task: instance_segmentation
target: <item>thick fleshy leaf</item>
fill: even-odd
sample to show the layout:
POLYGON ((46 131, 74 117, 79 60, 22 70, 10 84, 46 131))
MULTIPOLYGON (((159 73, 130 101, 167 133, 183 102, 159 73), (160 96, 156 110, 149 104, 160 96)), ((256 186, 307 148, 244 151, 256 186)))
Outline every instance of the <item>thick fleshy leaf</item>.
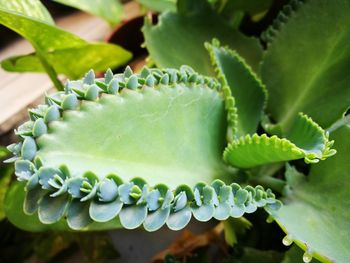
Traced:
MULTIPOLYGON (((124 73, 111 76, 106 72, 106 79, 95 80, 94 71, 89 71, 81 81, 68 81, 65 92, 60 92, 46 97, 46 104, 30 110, 32 122, 41 118, 47 121, 48 132, 37 138, 25 136, 19 139, 23 141, 30 137, 37 148, 32 162, 19 160, 15 163, 19 166, 17 177, 28 181, 27 185, 28 197, 34 189, 45 189, 51 198, 57 198, 58 205, 46 205, 39 218, 45 223, 58 220, 65 210, 61 197, 67 193, 72 200, 69 204, 66 217, 70 228, 77 230, 82 229, 97 230, 105 227, 92 222, 100 221, 112 228, 118 223, 113 218, 119 214, 121 223, 125 228, 132 229, 144 224, 146 230, 153 231, 161 227, 165 222, 171 229, 178 230, 186 226, 191 218, 194 207, 210 206, 205 213, 200 208, 199 219, 205 221, 212 218, 216 208, 221 211, 216 217, 222 219, 229 215, 238 216, 236 212, 223 214, 220 204, 238 207, 240 216, 245 212, 253 212, 258 207, 267 205, 278 207, 278 202, 269 189, 265 191, 261 186, 241 188, 238 184, 232 184, 237 175, 234 169, 225 166, 221 158, 221 154, 224 147, 227 128, 226 119, 230 120, 230 105, 225 105, 228 99, 232 98, 228 87, 222 87, 216 80, 199 75, 189 67, 185 66, 179 70, 171 69, 143 69, 141 74, 134 74, 130 68, 126 68, 124 73), (74 110, 62 110, 63 98, 70 94, 74 94, 81 105, 74 110), (107 82, 112 83, 115 79, 122 90, 113 95, 109 94, 107 82), (94 96, 88 94, 92 87, 97 91, 94 96), (55 109, 60 109, 57 114, 50 113, 55 109), (45 215, 46 211, 51 212, 49 216, 45 215), (145 85, 156 85, 151 88, 145 85), (25 172, 28 176, 20 176, 25 172)), ((16 145, 10 147, 19 159, 24 152, 16 151, 16 145)), ((19 147, 23 149, 25 143, 19 142, 19 147)))
POLYGON ((28 189, 26 193, 23 205, 23 209, 25 213, 29 215, 33 214, 37 211, 38 207, 38 203, 41 198, 46 194, 47 194, 47 190, 42 189, 39 185, 38 186, 32 189, 28 189))
MULTIPOLYGON (((10 188, 7 192, 5 200, 5 212, 8 220, 17 227, 26 231, 34 232, 49 231, 67 231, 72 229, 68 225, 66 220, 63 218, 58 222, 51 224, 43 224, 39 219, 37 213, 30 215, 25 214, 23 210, 23 205, 25 198, 26 191, 24 190, 25 184, 21 182, 15 182, 10 188)), ((118 220, 112 220, 106 223, 102 223, 94 222, 84 229, 88 230, 104 230, 114 228, 114 229, 122 227, 118 220)))
POLYGON ((215 75, 211 66, 210 60, 203 43, 210 41, 214 38, 218 38, 224 44, 235 50, 256 70, 262 55, 261 47, 256 39, 247 37, 229 26, 219 15, 214 12, 206 1, 199 1, 201 4, 194 0, 180 0, 178 5, 191 8, 190 10, 182 10, 177 13, 171 12, 167 12, 160 15, 158 24, 153 26, 150 21, 146 18, 143 29, 146 47, 148 50, 153 61, 160 67, 173 67, 177 68, 184 64, 189 65, 202 74, 215 75))
POLYGON ((295 120, 293 127, 287 137, 282 139, 275 136, 269 137, 265 134, 261 135, 254 134, 253 136, 248 135, 232 142, 226 149, 224 153, 224 160, 234 166, 242 168, 248 168, 269 163, 293 160, 303 158, 308 163, 315 163, 335 154, 335 150, 330 148, 334 142, 328 140, 328 136, 324 130, 305 115, 299 114, 299 118, 295 120))
POLYGON ((333 157, 321 163, 311 167, 310 175, 306 178, 295 180, 290 180, 295 176, 289 176, 290 189, 286 192, 287 196, 284 200, 284 206, 278 211, 269 211, 278 223, 287 234, 285 240, 286 244, 290 244, 294 241, 299 246, 307 251, 307 257, 314 257, 324 262, 345 262, 350 258, 350 254, 348 248, 350 245, 350 222, 349 211, 350 207, 349 198, 349 174, 350 168, 349 155, 350 143, 349 139, 350 133, 350 126, 344 126, 332 134, 338 153, 333 157))
POLYGON ((168 208, 160 209, 150 213, 149 212, 143 224, 144 229, 151 232, 157 230, 163 226, 168 218, 170 213, 170 207, 166 207, 168 208))
POLYGON ((103 96, 98 103, 84 103, 79 111, 66 112, 64 121, 52 123, 49 133, 38 138, 38 143, 40 148, 39 155, 47 166, 55 167, 65 163, 73 174, 83 174, 86 170, 93 171, 102 179, 106 174, 113 173, 117 174, 125 181, 130 181, 135 174, 141 177, 153 186, 164 181, 170 187, 176 188, 181 181, 193 186, 200 180, 209 183, 217 178, 227 180, 225 169, 221 160, 221 153, 224 147, 226 130, 224 105, 220 94, 210 89, 204 88, 188 88, 179 85, 172 88, 163 88, 159 90, 145 89, 140 93, 136 91, 126 90, 117 96, 103 96), (101 129, 101 119, 105 123, 101 129), (114 129, 118 122, 118 130, 114 129))
MULTIPOLYGON (((6 4, 0 2, 0 23, 21 35, 29 41, 40 55, 46 59, 49 64, 51 64, 57 73, 62 73, 71 78, 79 77, 90 68, 98 70, 104 69, 110 67, 116 67, 125 63, 131 56, 131 54, 118 46, 104 43, 89 43, 82 39, 51 24, 17 12, 21 10, 13 11, 13 7, 9 8, 6 4), (74 61, 74 63, 67 63, 67 61, 74 61)), ((6 70, 15 71, 30 71, 43 72, 44 70, 39 58, 35 53, 28 56, 21 56, 8 59, 1 64, 6 70)))
POLYGON ((170 214, 168 218, 166 223, 168 227, 172 230, 179 230, 183 228, 190 222, 192 214, 190 207, 187 206, 181 210, 170 214))
POLYGON ((256 132, 263 110, 267 97, 267 92, 265 87, 242 57, 240 57, 238 53, 226 47, 220 47, 220 43, 214 40, 211 44, 207 44, 206 46, 210 54, 211 59, 219 78, 223 83, 223 85, 228 85, 235 100, 235 106, 237 109, 237 132, 235 136, 238 137, 248 134, 252 134, 256 132))
POLYGON ((103 202, 97 201, 95 200, 91 202, 89 210, 90 217, 95 221, 100 222, 106 222, 113 219, 114 218, 118 215, 122 208, 123 204, 119 199, 109 202, 103 202))
POLYGON ((135 206, 124 207, 120 213, 119 215, 120 221, 123 227, 127 229, 134 229, 142 225, 147 216, 147 206, 145 205, 133 205, 135 206))
POLYGON ((56 2, 69 6, 73 7, 100 17, 107 21, 113 26, 119 23, 121 19, 122 11, 122 7, 121 3, 117 0, 61 0, 53 0, 56 2))
POLYGON ((286 16, 281 16, 280 21, 276 21, 276 25, 280 25, 280 30, 271 30, 276 33, 269 45, 262 64, 261 73, 263 81, 269 90, 268 111, 272 116, 273 120, 280 124, 286 131, 292 126, 293 120, 298 112, 303 112, 311 117, 325 129, 340 118, 350 105, 350 76, 348 72, 350 57, 350 48, 348 44, 350 40, 350 1, 335 2, 326 0, 309 0, 304 3, 300 1, 293 1, 293 7, 288 8, 290 14, 286 24, 281 19, 286 16), (292 8, 299 9, 294 12, 292 8))
POLYGON ((89 215, 89 206, 90 206, 89 202, 82 202, 76 199, 73 199, 68 209, 67 216, 67 222, 70 228, 71 228, 75 230, 80 230, 86 227, 93 222, 89 215))
POLYGON ((56 222, 60 220, 66 211, 67 208, 70 200, 70 198, 68 194, 64 194, 56 197, 52 197, 47 194, 39 201, 38 213, 40 221, 45 224, 51 224, 56 222))

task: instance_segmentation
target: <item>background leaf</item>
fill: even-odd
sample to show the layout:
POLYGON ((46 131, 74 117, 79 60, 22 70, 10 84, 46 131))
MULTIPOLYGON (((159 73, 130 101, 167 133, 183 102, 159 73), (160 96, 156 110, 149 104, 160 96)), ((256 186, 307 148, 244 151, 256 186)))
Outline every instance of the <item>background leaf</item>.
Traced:
POLYGON ((350 245, 350 217, 349 213, 350 207, 349 190, 350 186, 349 175, 350 167, 349 156, 350 142, 348 139, 350 135, 350 126, 344 126, 333 133, 331 138, 335 140, 335 147, 338 152, 335 156, 319 164, 312 166, 310 174, 305 180, 297 180, 293 182, 289 182, 291 189, 287 197, 284 201, 284 205, 279 211, 271 212, 273 216, 279 224, 296 244, 304 249, 306 249, 318 259, 322 261, 345 262, 350 258, 350 253, 348 249, 350 245))
POLYGON ((12 1, 4 0, 0 0, 0 7, 7 10, 11 11, 20 15, 24 15, 31 18, 35 19, 39 21, 53 25, 55 24, 50 14, 44 5, 43 6, 39 0, 10 0, 12 1))
POLYGON ((104 19, 108 22, 113 26, 120 22, 123 10, 123 6, 121 4, 118 0, 53 0, 56 2, 69 6, 73 7, 100 17, 104 19))
POLYGON ((138 2, 147 8, 151 10, 153 10, 159 12, 171 11, 174 12, 176 11, 176 0, 137 0, 137 2, 138 2))
POLYGON ((256 132, 261 116, 263 112, 263 108, 267 98, 267 92, 265 87, 252 70, 246 63, 244 59, 238 55, 238 53, 226 47, 220 47, 218 42, 216 44, 214 40, 212 45, 208 44, 207 47, 211 57, 212 62, 217 71, 218 77, 226 85, 228 85, 235 100, 235 106, 237 109, 237 131, 236 138, 248 134, 252 134, 256 132))
POLYGON ((43 67, 39 65, 39 59, 42 64, 43 58, 59 73, 65 73, 68 77, 73 78, 82 76, 87 70, 87 68, 104 69, 108 67, 116 67, 125 63, 131 58, 131 54, 118 46, 110 44, 98 43, 99 44, 90 43, 76 36, 57 27, 18 13, 6 8, 6 5, 0 5, 0 23, 11 29, 26 38, 33 46, 36 50, 36 54, 29 57, 12 59, 4 63, 4 67, 10 70, 16 70, 15 65, 19 59, 20 71, 42 71, 43 67))
POLYGON ((349 72, 350 62, 350 48, 348 44, 350 40, 350 1, 344 0, 335 2, 326 0, 310 0, 300 5, 297 11, 292 13, 289 19, 276 35, 269 46, 263 60, 261 71, 262 78, 269 91, 268 111, 272 116, 273 120, 279 123, 288 131, 298 112, 302 112, 313 118, 317 123, 326 128, 341 117, 350 105, 350 76, 349 72))
POLYGON ((247 37, 231 27, 217 14, 212 10, 209 4, 201 0, 201 4, 200 8, 196 7, 197 1, 189 0, 181 0, 178 4, 181 9, 181 13, 166 12, 160 16, 158 24, 153 26, 150 21, 146 19, 143 29, 145 39, 145 43, 152 59, 158 67, 172 67, 177 68, 184 64, 191 66, 200 73, 210 75, 216 75, 213 71, 207 51, 205 50, 204 43, 210 41, 214 38, 219 39, 223 45, 227 45, 232 49, 236 50, 241 56, 245 58, 252 68, 256 69, 262 55, 262 50, 257 40, 251 37, 247 37), (195 6, 193 9, 185 9, 195 6))

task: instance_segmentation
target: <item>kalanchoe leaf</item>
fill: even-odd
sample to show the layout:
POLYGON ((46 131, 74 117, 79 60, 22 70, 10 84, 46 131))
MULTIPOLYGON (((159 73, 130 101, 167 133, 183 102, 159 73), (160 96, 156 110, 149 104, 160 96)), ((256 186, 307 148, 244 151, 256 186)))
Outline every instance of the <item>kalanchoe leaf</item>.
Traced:
POLYGON ((80 190, 82 184, 84 180, 83 178, 79 177, 72 177, 74 178, 70 178, 67 183, 68 183, 68 191, 72 196, 74 198, 79 198, 79 199, 83 197, 83 195, 80 190))
POLYGON ((37 211, 38 207, 38 203, 41 198, 46 194, 47 194, 47 190, 42 189, 40 186, 37 186, 31 189, 27 189, 27 191, 26 193, 23 208, 25 214, 31 215, 35 213, 37 211))
POLYGON ((118 198, 113 201, 107 202, 102 202, 97 200, 93 200, 90 205, 89 212, 90 217, 95 221, 98 222, 106 222, 111 220, 117 216, 120 212, 123 206, 123 204, 120 200, 119 198, 118 198))
POLYGON ((261 135, 254 134, 253 136, 247 135, 233 141, 226 149, 224 153, 224 160, 233 165, 242 168, 247 168, 269 163, 283 161, 294 160, 304 158, 306 163, 314 163, 324 159, 335 154, 335 150, 331 149, 333 142, 329 141, 327 133, 323 129, 304 114, 300 113, 292 128, 285 138, 280 138, 276 136, 269 137, 265 134, 261 135))
POLYGON ((29 178, 25 187, 25 190, 28 191, 32 190, 37 187, 38 187, 39 183, 39 178, 38 173, 33 174, 30 178, 29 178))
POLYGON ((93 70, 89 70, 85 75, 83 79, 83 83, 89 85, 91 85, 95 83, 94 80, 95 82, 95 74, 93 70))
POLYGON ((267 99, 267 92, 265 87, 250 67, 245 61, 237 52, 232 50, 227 47, 221 47, 219 42, 217 40, 213 40, 211 44, 206 43, 206 47, 208 50, 213 64, 217 71, 218 77, 223 85, 228 85, 236 102, 232 102, 237 109, 237 131, 236 138, 246 134, 254 134, 260 121, 261 115, 267 99))
POLYGON ((21 151, 21 155, 24 160, 28 160, 31 161, 35 157, 37 150, 37 146, 35 140, 31 137, 25 137, 25 138, 22 145, 21 151))
POLYGON ((148 67, 144 66, 141 71, 140 74, 141 77, 145 79, 151 74, 151 72, 148 67))
MULTIPOLYGON (((149 231, 154 231, 166 224, 172 229, 179 230, 187 225, 193 214, 199 221, 207 221, 212 218, 223 219, 228 215, 241 216, 245 211, 246 207, 268 205, 279 207, 272 193, 261 188, 258 196, 253 188, 242 189, 238 184, 227 185, 222 181, 216 179, 234 180, 234 176, 221 160, 221 151, 225 143, 226 125, 226 110, 230 113, 227 119, 234 118, 231 93, 228 87, 221 87, 216 80, 201 76, 188 67, 182 67, 180 71, 173 69, 149 69, 145 80, 138 74, 132 74, 127 77, 123 74, 114 75, 108 85, 118 84, 118 89, 108 90, 107 84, 97 80, 92 84, 85 84, 81 81, 69 81, 65 92, 48 96, 46 101, 47 105, 31 110, 34 124, 47 117, 47 134, 38 138, 38 144, 32 157, 34 164, 27 160, 20 160, 26 164, 17 169, 18 174, 24 172, 27 183, 26 211, 32 213, 36 211, 38 200, 41 205, 39 219, 44 223, 54 223, 66 214, 69 227, 73 229, 83 229, 93 222, 102 222, 103 227, 114 227, 118 223, 115 219, 118 215, 124 228, 132 229, 143 225, 149 231), (134 91, 120 92, 119 88, 127 88, 133 78, 137 86, 134 91), (90 88, 98 89, 97 96, 86 97, 90 88), (239 197, 240 191, 247 192, 247 197, 241 201, 239 197), (99 94, 110 92, 117 95, 99 96, 99 94), (198 183, 199 179, 205 182, 215 181, 210 185, 206 183, 198 183), (141 177, 132 178, 135 173, 141 177), (166 178, 166 185, 160 182, 166 178), (151 87, 146 85, 151 79, 151 87), (73 101, 68 103, 68 97, 73 101), (54 116, 55 108, 58 114, 54 116)), ((32 136, 22 136, 20 144, 10 147, 16 158, 23 159, 27 137, 37 145, 32 136)), ((87 229, 99 229, 100 225, 93 224, 87 229)))
POLYGON ((131 77, 133 74, 133 72, 131 68, 129 67, 131 66, 127 66, 125 69, 124 73, 124 77, 127 78, 131 77))
POLYGON ((133 206, 125 207, 120 211, 119 215, 120 221, 123 227, 127 229, 134 229, 142 225, 147 216, 147 206, 145 205, 137 205, 133 206))
POLYGON ((87 202, 81 202, 77 199, 73 199, 68 208, 67 217, 67 222, 70 228, 74 230, 80 230, 84 228, 93 222, 89 215, 89 208, 90 204, 87 202))
POLYGON ((33 135, 32 133, 34 122, 32 121, 28 121, 26 122, 20 126, 19 126, 17 130, 15 131, 16 135, 23 136, 29 136, 33 135))
POLYGON ((50 122, 59 120, 60 116, 60 113, 58 107, 55 105, 51 105, 46 111, 44 115, 44 119, 45 123, 49 123, 50 122))
POLYGON ((154 86, 156 83, 156 79, 153 75, 149 75, 146 79, 145 81, 145 85, 147 85, 149 87, 154 87, 154 86))
POLYGON ((169 205, 168 207, 159 209, 149 213, 148 214, 143 224, 144 229, 150 232, 155 231, 161 228, 166 222, 170 214, 170 211, 171 209, 169 205))
POLYGON ((102 180, 99 184, 97 193, 99 201, 104 202, 110 202, 114 200, 115 200, 118 195, 118 186, 115 181, 109 178, 105 178, 107 179, 102 180))
POLYGON ((104 80, 105 84, 109 84, 113 79, 114 74, 113 73, 111 69, 109 67, 104 75, 104 80))
POLYGON ((131 75, 128 79, 126 83, 126 87, 129 89, 133 90, 137 89, 138 85, 138 77, 135 75, 131 75))
POLYGON ((107 90, 109 94, 116 94, 119 90, 119 84, 118 80, 114 79, 109 82, 107 90))
POLYGON ((131 204, 135 201, 134 200, 130 194, 132 187, 133 189, 134 183, 127 183, 129 184, 124 184, 119 187, 118 189, 118 193, 122 202, 126 204, 131 204))
POLYGON ((72 93, 70 94, 68 94, 63 98, 61 106, 63 110, 75 110, 78 106, 79 103, 76 95, 72 93))
POLYGON ((192 214, 190 207, 186 207, 177 212, 171 213, 170 214, 168 218, 166 223, 168 227, 172 230, 179 230, 183 228, 190 222, 192 214))
POLYGON ((61 171, 58 169, 46 167, 42 167, 38 170, 39 182, 43 189, 50 190, 54 190, 55 188, 51 186, 50 181, 52 178, 53 180, 55 176, 59 176, 60 178, 64 180, 65 179, 61 171))
POLYGON ((56 222, 60 220, 66 211, 67 208, 69 203, 69 196, 68 194, 64 194, 54 198, 49 196, 50 195, 45 195, 39 202, 38 209, 38 213, 40 221, 45 224, 51 224, 56 222))
POLYGON ((84 96, 86 100, 94 101, 95 100, 98 98, 100 88, 95 84, 93 84, 88 87, 87 88, 85 93, 84 96))
POLYGON ((32 133, 34 137, 38 137, 42 135, 47 133, 47 126, 42 118, 37 119, 34 123, 33 128, 33 129, 32 133))
POLYGON ((34 164, 27 160, 19 160, 15 162, 15 175, 17 176, 17 180, 20 181, 28 181, 35 171, 35 167, 34 164))

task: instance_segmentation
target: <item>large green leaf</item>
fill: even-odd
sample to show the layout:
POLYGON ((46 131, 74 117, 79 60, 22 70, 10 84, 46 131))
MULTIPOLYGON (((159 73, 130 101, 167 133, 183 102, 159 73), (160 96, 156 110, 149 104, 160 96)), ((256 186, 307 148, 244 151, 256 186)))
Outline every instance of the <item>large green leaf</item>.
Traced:
POLYGON ((270 212, 278 223, 288 235, 283 242, 288 243, 293 241, 299 246, 308 251, 308 255, 312 256, 324 262, 347 262, 350 258, 349 245, 350 247, 350 213, 349 190, 350 186, 349 175, 350 168, 349 155, 350 143, 349 139, 350 133, 350 126, 344 126, 332 134, 338 153, 333 157, 319 164, 312 166, 309 177, 300 175, 290 167, 287 178, 290 185, 290 188, 284 201, 284 206, 277 212, 270 212))
POLYGON ((204 43, 210 41, 214 38, 218 38, 224 44, 237 51, 241 56, 245 58, 252 68, 256 69, 262 54, 261 48, 257 40, 253 38, 245 36, 236 30, 230 27, 218 14, 214 12, 206 1, 200 1, 202 5, 198 5, 196 1, 190 0, 183 0, 178 3, 180 9, 177 13, 167 12, 160 15, 158 25, 152 25, 150 19, 146 19, 143 29, 146 47, 148 50, 153 61, 160 67, 178 67, 184 64, 188 64, 200 73, 204 74, 215 75, 213 71, 207 51, 205 50, 204 43))
POLYGON ((244 60, 244 59, 239 56, 238 53, 226 47, 220 47, 220 45, 217 41, 213 41, 212 45, 208 44, 206 46, 210 54, 211 59, 219 78, 223 83, 223 85, 228 85, 235 100, 235 106, 237 109, 237 129, 236 137, 239 137, 248 134, 256 133, 267 97, 267 92, 265 87, 244 60))
POLYGON ((10 70, 16 70, 16 64, 19 59, 20 71, 43 71, 42 66, 39 66, 39 61, 44 64, 46 69, 48 65, 53 67, 59 73, 64 73, 69 77, 73 78, 82 75, 89 68, 103 69, 109 67, 115 67, 124 64, 132 55, 120 47, 115 45, 100 43, 89 43, 84 40, 53 25, 24 14, 20 14, 16 11, 9 9, 7 5, 0 3, 0 23, 11 29, 24 37, 32 44, 36 51, 36 54, 29 57, 21 57, 4 62, 4 66, 10 70))
POLYGON ((100 17, 107 21, 113 26, 119 23, 121 19, 122 13, 122 6, 118 0, 53 0, 56 2, 69 6, 71 6, 84 11, 100 17))
MULTIPOLYGON (((309 0, 304 3, 293 0, 293 8, 298 7, 296 12, 289 8, 290 17, 284 25, 282 21, 275 22, 280 26, 279 32, 272 30, 276 34, 269 45, 263 60, 261 71, 262 78, 269 91, 268 111, 272 116, 273 120, 282 125, 286 131, 290 128, 297 113, 303 112, 311 117, 324 128, 328 127, 334 122, 342 117, 342 115, 350 105, 350 77, 349 73, 350 61, 350 48, 348 44, 350 40, 350 0, 337 1, 319 0, 309 0)), ((279 16, 285 20, 286 16, 279 16)))
POLYGON ((188 224, 192 216, 201 221, 207 221, 213 218, 223 220, 229 217, 240 217, 245 213, 252 213, 259 207, 279 208, 280 203, 269 189, 265 191, 261 186, 243 188, 234 182, 238 180, 236 170, 229 168, 223 163, 221 155, 226 143, 225 136, 228 129, 226 108, 231 109, 224 104, 231 97, 228 87, 222 87, 216 80, 199 75, 186 65, 179 70, 169 69, 160 70, 144 68, 140 74, 134 74, 128 66, 123 74, 114 75, 110 70, 106 72, 104 79, 95 79, 93 71, 89 71, 82 81, 68 81, 65 91, 48 96, 45 104, 29 111, 31 120, 18 127, 17 133, 21 138, 21 143, 8 146, 15 156, 15 173, 19 181, 27 181, 25 189, 27 193, 25 199, 19 199, 13 202, 24 202, 24 213, 31 214, 38 212, 40 221, 47 224, 58 222, 66 215, 68 226, 72 229, 84 229, 93 222, 106 222, 112 229, 118 215, 124 228, 133 229, 142 225, 149 231, 154 231, 166 224, 171 230, 180 230, 188 224))

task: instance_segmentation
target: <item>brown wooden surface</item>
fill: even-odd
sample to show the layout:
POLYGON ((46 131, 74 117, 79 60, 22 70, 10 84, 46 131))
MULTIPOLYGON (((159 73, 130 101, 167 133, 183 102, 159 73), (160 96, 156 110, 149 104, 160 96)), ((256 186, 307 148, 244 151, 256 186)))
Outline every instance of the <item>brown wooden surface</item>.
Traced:
MULTIPOLYGON (((7 72, 0 68, 0 134, 12 129, 23 117, 23 113, 28 106, 37 104, 37 100, 42 98, 42 96, 52 88, 52 84, 49 78, 46 74, 34 73, 15 73, 7 72)), ((62 18, 56 21, 57 25, 62 28, 79 36, 84 39, 91 41, 103 40, 111 29, 106 22, 99 18, 83 13, 78 12, 62 18)), ((30 44, 23 39, 19 39, 0 50, 0 61, 8 57, 16 55, 20 55, 32 52, 33 50, 30 44)), ((124 5, 124 19, 129 19, 138 15, 140 11, 139 6, 134 2, 124 5)))

